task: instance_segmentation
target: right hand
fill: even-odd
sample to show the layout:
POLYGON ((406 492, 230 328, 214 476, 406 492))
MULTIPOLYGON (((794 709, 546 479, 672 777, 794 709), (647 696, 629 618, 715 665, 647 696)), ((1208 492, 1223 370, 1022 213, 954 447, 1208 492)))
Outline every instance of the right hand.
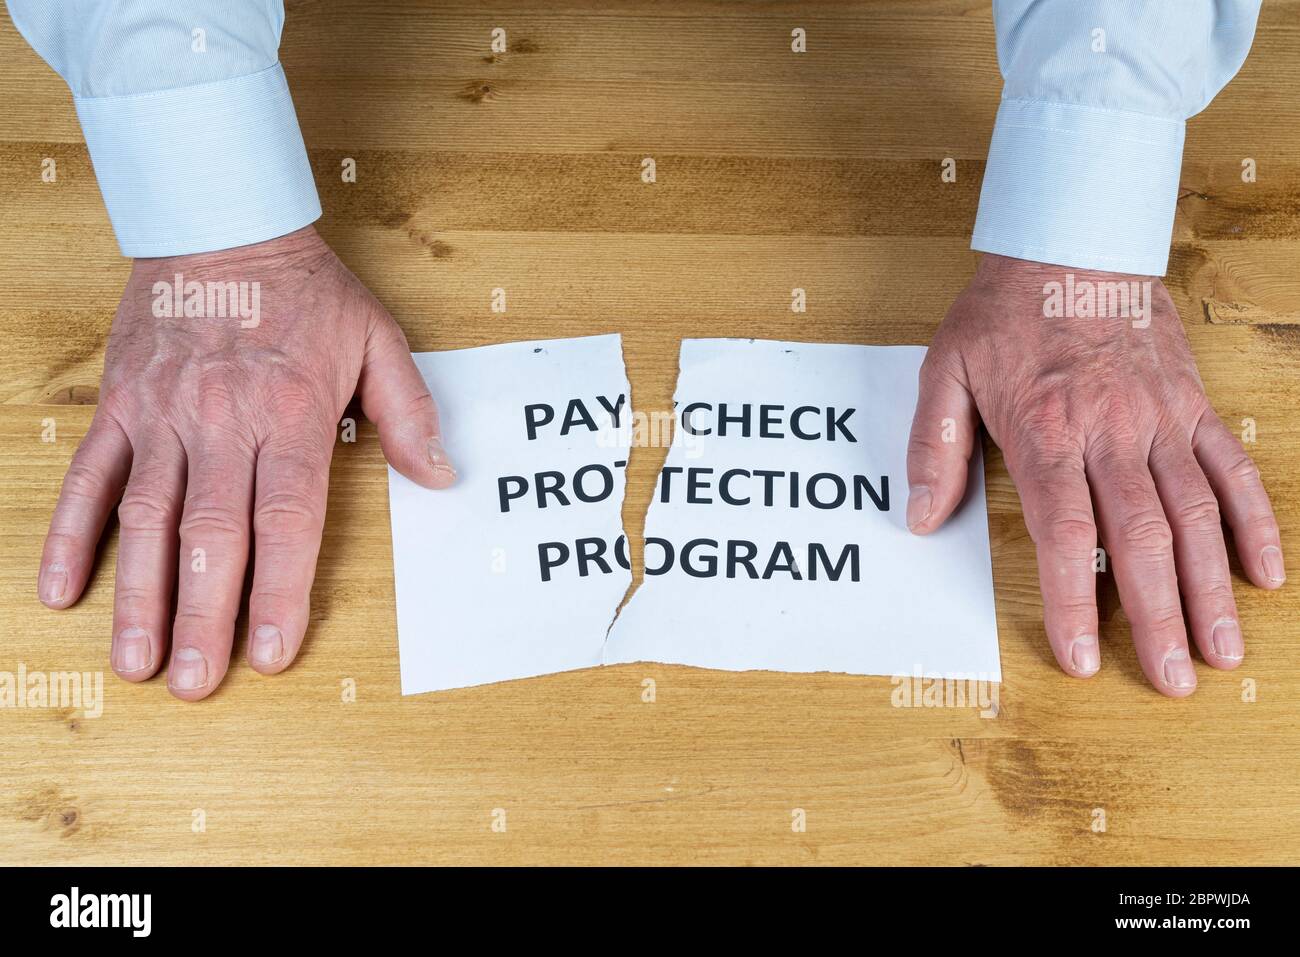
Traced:
POLYGON ((1047 637, 1063 671, 1088 678, 1101 666, 1093 554, 1100 537, 1108 550, 1142 670, 1162 694, 1179 698, 1193 693, 1198 680, 1188 649, 1188 632, 1209 665, 1221 669, 1235 668, 1245 655, 1219 512, 1231 526, 1244 573, 1259 588, 1278 589, 1285 577, 1277 525, 1259 471, 1209 405, 1176 308, 1159 279, 1073 269, 985 254, 977 274, 946 315, 924 362, 908 457, 908 526, 921 535, 939 527, 961 500, 980 418, 1000 448, 1022 500, 1028 531, 1036 544, 1047 637), (1048 318, 1045 313, 1045 284, 1062 281, 1068 272, 1079 282, 1136 282, 1150 291, 1144 318, 1048 318), (957 442, 942 441, 945 420, 954 423, 957 442))

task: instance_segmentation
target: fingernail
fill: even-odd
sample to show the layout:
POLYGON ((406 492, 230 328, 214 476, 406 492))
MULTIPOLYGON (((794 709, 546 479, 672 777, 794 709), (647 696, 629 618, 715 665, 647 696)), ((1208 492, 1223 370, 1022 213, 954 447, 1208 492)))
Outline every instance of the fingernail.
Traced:
POLYGON ((151 648, 147 633, 139 627, 132 626, 124 629, 120 632, 114 645, 114 667, 119 673, 130 674, 146 669, 152 664, 151 648))
POLYGON ((1241 660, 1244 656, 1244 643, 1238 623, 1234 620, 1224 619, 1215 624, 1212 634, 1212 642, 1215 652, 1219 657, 1232 660, 1241 660))
POLYGON ((922 485, 910 487, 906 518, 909 529, 913 529, 924 522, 930 515, 932 504, 932 495, 929 487, 922 485))
POLYGON ((208 679, 207 663, 202 653, 196 647, 179 648, 174 654, 169 674, 170 685, 179 690, 196 690, 204 687, 208 679))
POLYGON ((273 625, 261 625, 254 632, 252 647, 252 659, 254 663, 262 665, 270 665, 279 662, 283 655, 283 642, 280 630, 273 625))
POLYGON ((1285 573, 1282 556, 1280 549, 1276 546, 1266 546, 1261 553, 1261 560, 1266 577, 1272 582, 1280 584, 1285 581, 1285 573))
POLYGON ((446 451, 439 438, 435 436, 428 441, 428 456, 435 472, 442 472, 453 478, 457 475, 451 463, 446 451))
POLYGON ((39 591, 41 599, 46 602, 57 602, 62 600, 67 589, 68 577, 65 564, 58 562, 51 562, 44 570, 40 579, 39 591))
POLYGON ((1075 639, 1071 647, 1071 660, 1075 669, 1081 674, 1090 675, 1098 671, 1100 666, 1099 644, 1096 636, 1086 635, 1075 639))
POLYGON ((1177 648, 1166 657, 1164 665, 1164 675, 1166 684, 1174 688, 1182 689, 1195 687, 1197 682, 1194 667, 1186 650, 1177 648))

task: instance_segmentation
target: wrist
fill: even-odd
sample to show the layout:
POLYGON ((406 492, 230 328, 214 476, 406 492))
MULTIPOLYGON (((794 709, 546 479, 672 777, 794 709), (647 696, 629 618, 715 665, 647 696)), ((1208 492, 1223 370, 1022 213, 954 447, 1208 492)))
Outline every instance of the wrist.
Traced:
POLYGON ((1041 284, 1048 281, 1062 281, 1068 274, 1076 278, 1100 281, 1158 281, 1158 277, 1148 274, 1102 270, 1049 263, 986 252, 981 255, 976 275, 977 279, 1000 284, 1011 283, 1041 284))
POLYGON ((308 314, 291 306, 301 299, 307 281, 337 260, 330 248, 310 225, 274 239, 218 251, 136 259, 124 298, 132 306, 127 312, 158 324, 182 325, 190 332, 227 336, 263 327, 263 319, 275 319, 273 325, 302 321, 308 314))
POLYGON ((157 257, 136 257, 135 268, 155 272, 164 272, 170 269, 208 273, 217 272, 234 267, 261 272, 287 267, 308 266, 324 257, 333 257, 332 251, 311 224, 281 236, 253 243, 218 250, 157 257))
POLYGON ((1130 320, 1134 328, 1144 329, 1150 324, 1158 292, 1164 288, 1158 277, 1136 273, 1116 272, 1051 264, 986 253, 982 258, 973 284, 1000 300, 1008 298, 1026 304, 1032 301, 1037 314, 1039 302, 1043 319, 1130 320))

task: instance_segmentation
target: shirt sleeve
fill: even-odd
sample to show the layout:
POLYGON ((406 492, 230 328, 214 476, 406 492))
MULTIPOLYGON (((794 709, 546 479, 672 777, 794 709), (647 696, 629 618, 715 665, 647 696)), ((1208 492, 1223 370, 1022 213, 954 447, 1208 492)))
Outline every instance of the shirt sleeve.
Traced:
POLYGON ((990 147, 972 241, 973 249, 1024 259, 1083 268, 1152 275, 1165 274, 1177 198, 1186 119, 1202 110, 1237 72, 1250 49, 1260 5, 1259 0, 994 0, 993 9, 1004 88, 990 147))
POLYGON ((6 0, 14 24, 36 51, 68 82, 96 175, 123 255, 153 257, 217 250, 269 240, 303 227, 321 216, 319 201, 287 83, 277 55, 284 15, 280 0, 222 0, 216 3, 181 0, 6 0))

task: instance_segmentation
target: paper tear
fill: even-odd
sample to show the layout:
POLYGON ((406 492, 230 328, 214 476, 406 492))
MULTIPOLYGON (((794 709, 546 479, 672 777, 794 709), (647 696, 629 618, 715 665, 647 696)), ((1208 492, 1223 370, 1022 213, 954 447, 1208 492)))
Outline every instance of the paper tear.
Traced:
MULTIPOLYGON (((479 685, 607 664, 650 661, 723 669, 844 673, 1000 680, 987 528, 982 467, 978 446, 971 468, 967 503, 942 530, 922 539, 908 533, 902 516, 906 486, 905 449, 923 347, 842 346, 739 339, 683 340, 679 356, 673 408, 704 398, 783 410, 805 403, 860 409, 853 442, 724 442, 714 433, 703 444, 710 468, 731 466, 751 475, 795 472, 894 480, 895 498, 862 504, 828 522, 826 511, 767 503, 760 509, 662 501, 666 469, 694 461, 674 413, 667 448, 637 444, 632 391, 621 336, 611 335, 414 355, 445 415, 445 442, 461 469, 460 486, 438 494, 419 489, 390 469, 390 493, 403 694, 479 685), (614 487, 600 505, 598 521, 587 511, 520 509, 501 525, 500 534, 540 550, 536 561, 514 556, 522 574, 464 576, 464 563, 482 559, 465 549, 502 515, 493 513, 499 471, 537 467, 537 451, 504 426, 527 396, 571 397, 624 395, 619 428, 609 418, 611 440, 627 449, 620 469, 605 442, 582 436, 546 448, 559 475, 609 457, 614 487), (665 542, 693 539, 769 547, 771 539, 805 548, 783 571, 789 577, 717 574, 718 556, 709 575, 646 574, 645 541, 651 534, 665 542), (575 527, 595 541, 623 541, 628 568, 617 562, 611 572, 538 582, 541 546, 568 539, 575 527), (640 512, 641 579, 626 523, 628 471, 660 448, 664 451, 650 500, 640 512), (826 565, 820 581, 814 544, 855 551, 851 582, 826 565), (442 577, 462 588, 448 608, 427 584, 442 577), (484 444, 484 435, 516 443, 504 451, 484 444), (507 383, 483 396, 483 382, 507 383)), ((831 431, 835 415, 809 420, 831 431)))
POLYGON ((842 673, 1000 682, 1001 678, 980 447, 971 460, 966 501, 940 530, 921 538, 906 529, 906 450, 924 347, 835 345, 748 340, 683 340, 673 406, 683 414, 695 402, 717 414, 693 439, 700 443, 699 490, 691 503, 682 501, 691 465, 675 430, 643 524, 642 541, 659 540, 660 563, 651 577, 643 554, 643 580, 621 604, 602 646, 602 663, 659 662, 718 669, 842 673), (723 434, 721 404, 753 416, 738 434, 723 434), (758 426, 762 408, 792 419, 784 425, 758 426), (669 501, 663 501, 665 469, 677 470, 669 501), (728 474, 740 489, 729 502, 722 486, 728 474), (792 420, 798 409, 809 410, 802 427, 792 420), (704 558, 687 556, 697 543, 704 558))
POLYGON ((449 489, 431 493, 389 469, 390 512, 403 695, 465 687, 600 665, 612 609, 616 609, 632 583, 631 558, 622 521, 627 481, 620 440, 611 420, 601 428, 598 417, 622 394, 622 416, 630 413, 630 388, 619 335, 514 343, 412 355, 442 412, 443 440, 458 467, 459 481, 449 489), (576 474, 595 464, 603 467, 587 474, 603 497, 579 498, 576 474), (544 476, 559 476, 567 487, 568 505, 543 490, 544 476), (552 418, 529 438, 529 407, 544 417, 549 406, 552 418), (575 410, 569 403, 583 397, 591 409, 575 410), (620 537, 628 567, 617 560, 620 537), (519 480, 504 489, 502 477, 519 480), (556 563, 544 564, 545 548, 556 563), (454 583, 450 593, 439 583, 454 583))

